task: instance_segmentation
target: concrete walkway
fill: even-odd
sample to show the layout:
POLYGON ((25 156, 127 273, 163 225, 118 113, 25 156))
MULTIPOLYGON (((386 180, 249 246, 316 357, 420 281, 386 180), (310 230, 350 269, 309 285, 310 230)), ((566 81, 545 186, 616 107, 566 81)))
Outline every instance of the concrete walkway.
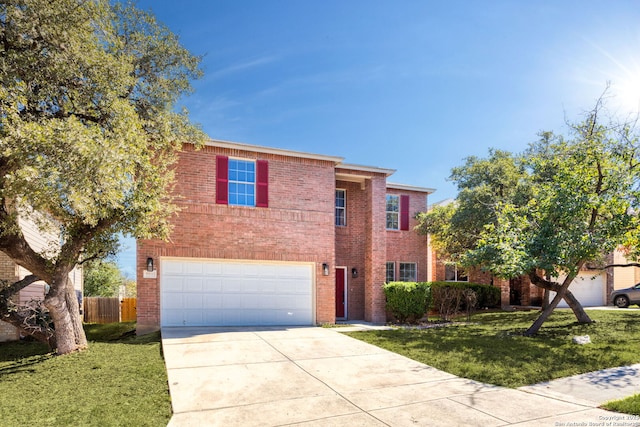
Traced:
MULTIPOLYGON (((169 427, 188 426, 468 426, 635 426, 640 425, 640 419, 597 409, 598 404, 610 399, 603 392, 601 401, 596 394, 581 394, 584 382, 579 380, 525 387, 517 390, 487 385, 455 376, 341 334, 342 328, 331 329, 303 327, 299 328, 167 328, 162 331, 163 351, 167 368, 174 415, 169 423, 169 427)), ((597 380, 598 375, 590 377, 596 386, 608 382, 597 380)), ((629 387, 620 387, 626 394, 633 394, 629 387)), ((632 368, 636 379, 639 366, 632 368)), ((632 372, 622 370, 623 377, 632 372)))

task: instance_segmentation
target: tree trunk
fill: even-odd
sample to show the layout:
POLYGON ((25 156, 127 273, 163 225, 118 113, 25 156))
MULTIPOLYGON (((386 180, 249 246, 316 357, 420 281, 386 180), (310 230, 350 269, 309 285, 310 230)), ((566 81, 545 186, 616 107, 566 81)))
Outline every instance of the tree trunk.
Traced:
POLYGON ((73 285, 68 278, 68 274, 65 271, 64 275, 56 275, 54 282, 51 286, 50 291, 45 298, 45 305, 48 309, 55 326, 55 340, 57 345, 56 354, 61 355, 66 354, 87 348, 87 340, 82 325, 82 321, 80 317, 79 306, 73 285), (61 284, 55 287, 56 282, 61 284))
POLYGON ((526 336, 531 336, 536 334, 542 325, 556 308, 560 301, 564 298, 567 303, 574 313, 579 323, 592 323, 592 321, 580 303, 568 289, 568 288, 578 274, 571 274, 566 277, 562 285, 543 279, 534 272, 529 275, 531 280, 534 284, 547 290, 554 290, 556 294, 552 301, 545 307, 541 314, 532 325, 525 333, 526 336))

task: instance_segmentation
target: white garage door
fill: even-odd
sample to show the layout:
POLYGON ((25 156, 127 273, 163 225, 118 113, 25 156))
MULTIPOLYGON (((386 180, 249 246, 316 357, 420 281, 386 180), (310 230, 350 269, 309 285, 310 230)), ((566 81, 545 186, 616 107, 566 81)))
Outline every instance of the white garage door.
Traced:
POLYGON ((265 325, 313 325, 313 264, 263 263, 249 261, 241 262, 231 262, 226 260, 172 259, 162 259, 160 277, 161 299, 161 326, 242 326, 265 325))
MULTIPOLYGON (((601 306, 605 305, 605 298, 606 278, 605 274, 585 273, 580 273, 569 287, 570 290, 581 304, 582 306, 586 307, 601 306)), ((558 307, 568 307, 564 299, 559 303, 558 307)), ((555 292, 550 292, 550 301, 555 296, 555 292)))

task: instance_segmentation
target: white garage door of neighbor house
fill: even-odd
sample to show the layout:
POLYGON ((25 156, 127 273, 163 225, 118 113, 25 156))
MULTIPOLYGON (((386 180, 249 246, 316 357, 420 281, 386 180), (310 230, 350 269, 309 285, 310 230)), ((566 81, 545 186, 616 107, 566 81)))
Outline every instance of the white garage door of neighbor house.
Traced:
POLYGON ((314 322, 313 311, 313 264, 263 263, 248 261, 231 262, 226 260, 165 259, 161 261, 160 276, 161 300, 161 326, 245 326, 268 325, 310 325, 314 322))
MULTIPOLYGON (((583 306, 588 307, 601 306, 605 305, 605 296, 606 278, 605 274, 585 273, 580 273, 569 287, 569 289, 583 306)), ((568 306, 564 299, 558 304, 558 307, 568 307, 568 306)), ((555 292, 550 292, 550 301, 555 296, 555 292)))

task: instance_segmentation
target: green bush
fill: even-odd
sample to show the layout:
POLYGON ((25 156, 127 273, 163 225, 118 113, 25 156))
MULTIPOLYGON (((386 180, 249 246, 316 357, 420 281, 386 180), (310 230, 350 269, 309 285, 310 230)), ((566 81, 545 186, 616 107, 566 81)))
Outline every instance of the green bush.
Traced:
POLYGON ((384 291, 386 298, 386 307, 399 322, 415 322, 422 318, 427 311, 431 303, 431 290, 429 282, 391 282, 384 285, 384 291))
MULTIPOLYGON (((437 288, 447 288, 470 289, 476 293, 477 299, 476 304, 473 308, 477 309, 499 307, 501 300, 501 292, 500 288, 490 285, 465 282, 446 282, 442 281, 440 282, 431 282, 430 284, 433 291, 437 288)), ((464 306, 460 308, 467 310, 467 307, 464 306)))

